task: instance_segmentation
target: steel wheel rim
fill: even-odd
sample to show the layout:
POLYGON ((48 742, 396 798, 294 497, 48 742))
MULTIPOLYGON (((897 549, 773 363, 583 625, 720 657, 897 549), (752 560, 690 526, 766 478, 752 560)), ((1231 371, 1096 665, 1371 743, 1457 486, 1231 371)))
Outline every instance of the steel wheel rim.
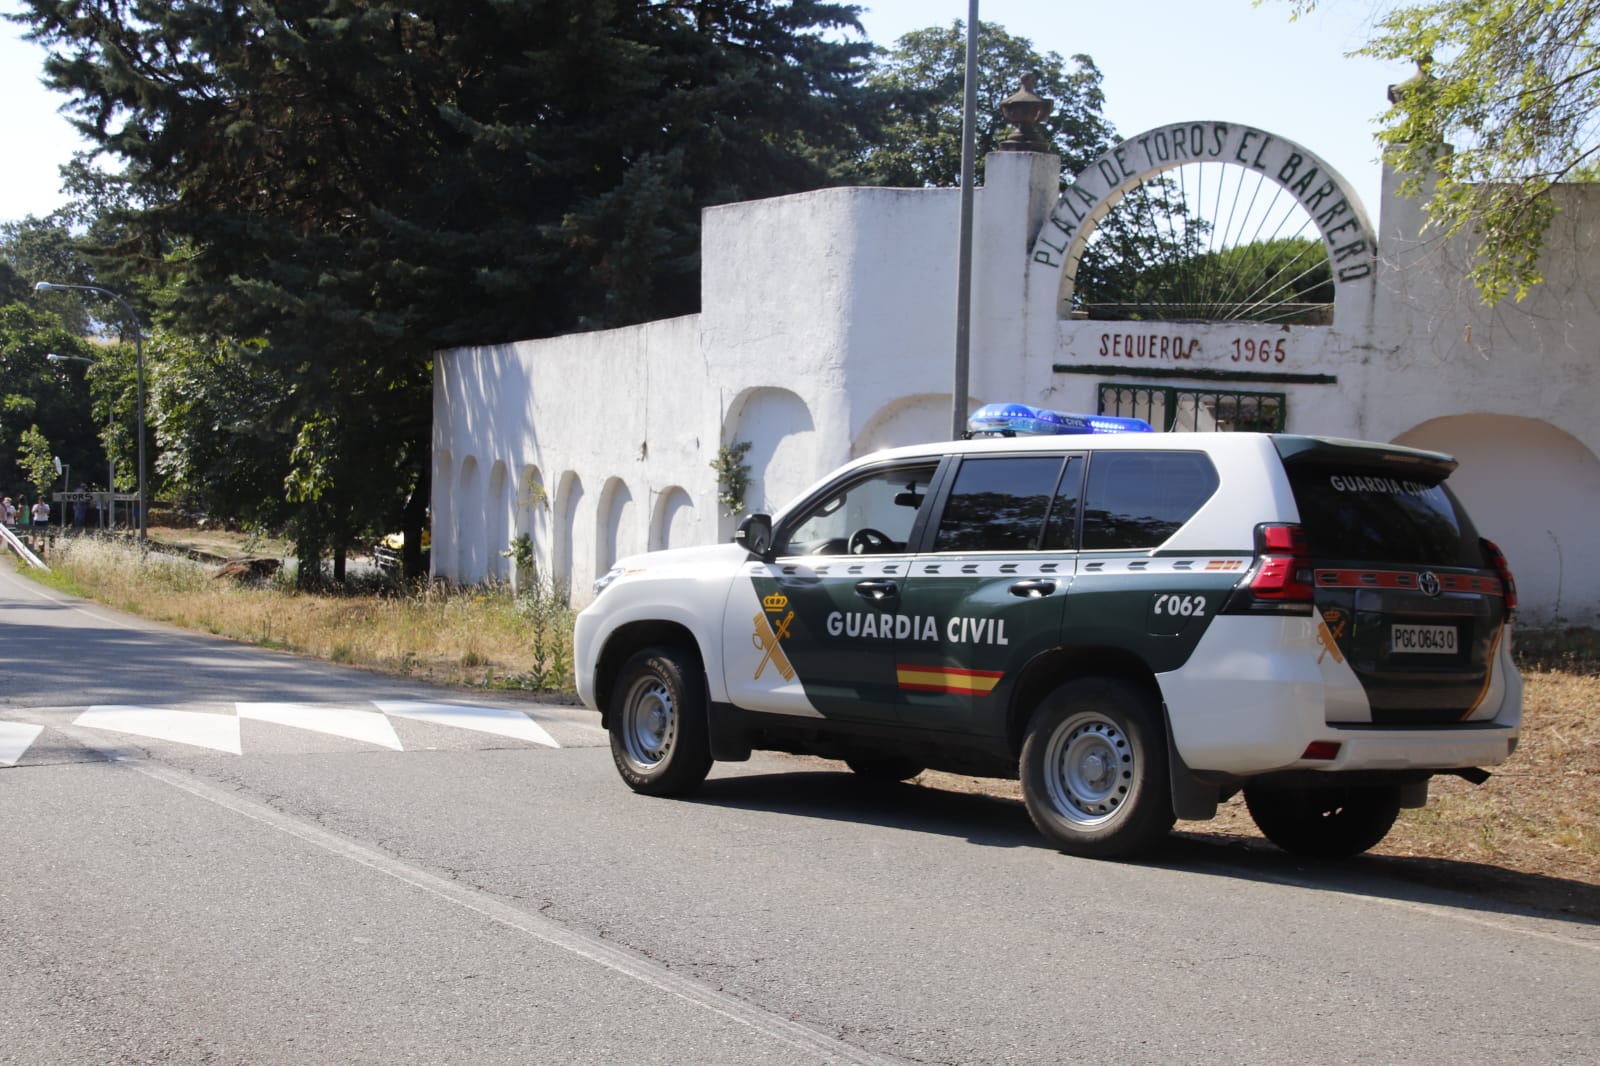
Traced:
POLYGON ((659 678, 642 678, 631 687, 624 706, 622 736, 623 746, 629 759, 643 768, 648 769, 658 765, 670 754, 676 733, 676 716, 672 693, 659 678))
POLYGON ((1136 765, 1133 746, 1129 737, 1116 723, 1098 714, 1078 714, 1062 723, 1051 735, 1045 758, 1045 785, 1052 807, 1066 820, 1081 826, 1095 826, 1117 816, 1132 789, 1136 765))

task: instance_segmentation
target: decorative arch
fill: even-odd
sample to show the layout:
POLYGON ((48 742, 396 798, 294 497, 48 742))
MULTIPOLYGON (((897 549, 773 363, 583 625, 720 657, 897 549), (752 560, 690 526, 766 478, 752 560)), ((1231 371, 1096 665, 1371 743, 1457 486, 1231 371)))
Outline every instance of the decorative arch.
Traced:
POLYGON ((1536 623, 1593 625, 1600 622, 1600 570, 1591 562, 1593 530, 1600 527, 1600 458, 1575 436, 1537 419, 1491 414, 1465 414, 1428 420, 1398 436, 1394 442, 1455 455, 1461 464, 1448 482, 1472 515, 1480 534, 1500 545, 1516 578, 1523 615, 1536 623))
POLYGON ((456 571, 458 551, 455 539, 454 460, 451 450, 443 449, 435 455, 433 476, 431 480, 430 518, 432 545, 429 554, 430 575, 453 577, 456 571))
POLYGON ((552 549, 552 577, 558 584, 556 593, 569 595, 578 584, 579 576, 574 569, 575 559, 573 549, 577 534, 579 505, 584 493, 582 482, 576 472, 570 470, 563 473, 558 482, 555 500, 555 526, 552 549))
POLYGON ((484 510, 484 486, 481 466, 476 456, 463 457, 450 517, 453 541, 457 546, 457 556, 454 577, 459 583, 472 583, 482 579, 485 572, 484 543, 480 536, 475 536, 484 510))
POLYGON ((1141 182, 1190 163, 1222 163, 1250 169, 1288 191, 1313 220, 1328 252, 1338 297, 1355 285, 1371 293, 1376 271, 1377 235, 1353 187, 1319 156, 1293 141, 1243 124, 1214 121, 1170 123, 1130 137, 1105 152, 1069 182, 1038 233, 1031 250, 1030 290, 1041 298, 1053 291, 1057 318, 1070 316, 1076 271, 1090 237, 1106 214, 1141 182))
POLYGON ((725 444, 748 440, 752 446, 743 459, 750 469, 750 478, 744 501, 746 511, 768 511, 786 502, 815 478, 815 423, 810 409, 798 394, 783 388, 758 387, 741 392, 729 407, 723 437, 725 444))
POLYGON ((633 526, 634 507, 632 495, 625 482, 620 477, 610 477, 602 486, 597 507, 595 555, 595 575, 604 574, 618 559, 634 551, 633 526))
MULTIPOLYGON (((851 459, 887 448, 949 438, 951 429, 952 403, 949 394, 920 394, 898 398, 889 402, 875 412, 857 435, 851 449, 851 459)), ((969 399, 968 412, 982 405, 982 400, 969 399)))
POLYGON ((511 505, 506 463, 502 460, 496 460, 490 469, 486 501, 485 543, 486 577, 496 580, 502 580, 506 577, 508 560, 504 554, 510 541, 511 505))
POLYGON ((650 527, 649 550, 689 546, 699 543, 699 519, 690 496, 681 486, 670 486, 662 491, 658 496, 650 527))
MULTIPOLYGON (((540 559, 549 564, 548 553, 550 549, 550 504, 539 468, 531 463, 523 466, 517 480, 513 537, 528 536, 533 544, 535 575, 542 569, 540 559)), ((519 580, 519 575, 513 573, 513 580, 519 580)))

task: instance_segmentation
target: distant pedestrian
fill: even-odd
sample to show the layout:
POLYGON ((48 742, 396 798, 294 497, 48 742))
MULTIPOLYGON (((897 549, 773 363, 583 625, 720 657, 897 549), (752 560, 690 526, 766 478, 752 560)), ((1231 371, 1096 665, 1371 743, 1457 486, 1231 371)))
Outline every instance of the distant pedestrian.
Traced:
POLYGON ((9 526, 15 524, 16 518, 16 507, 11 499, 8 495, 0 503, 0 521, 9 526))
POLYGON ((28 525, 29 521, 29 511, 28 506, 24 497, 19 496, 16 503, 17 519, 18 524, 24 526, 28 525))
POLYGON ((50 506, 41 496, 32 506, 31 517, 32 524, 38 526, 47 526, 50 518, 50 506))

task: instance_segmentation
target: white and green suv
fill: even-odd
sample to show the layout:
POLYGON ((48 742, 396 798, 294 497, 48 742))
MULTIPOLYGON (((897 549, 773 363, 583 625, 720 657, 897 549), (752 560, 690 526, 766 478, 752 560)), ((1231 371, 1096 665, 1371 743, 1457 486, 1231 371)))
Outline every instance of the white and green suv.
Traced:
POLYGON ((1143 434, 976 439, 881 451, 834 472, 776 516, 750 515, 730 545, 656 552, 623 560, 597 583, 597 599, 577 618, 575 656, 579 696, 603 715, 620 775, 637 792, 680 795, 700 785, 715 760, 744 760, 756 749, 832 756, 867 777, 903 781, 926 768, 1019 779, 1033 822, 1062 851, 1116 857, 1148 849, 1179 819, 1204 819, 1241 789, 1256 824, 1277 845, 1307 856, 1353 855, 1381 841, 1402 807, 1421 807, 1435 773, 1481 780, 1517 746, 1522 685, 1509 653, 1515 586, 1499 550, 1480 536, 1444 481, 1456 464, 1449 456, 1388 445, 1282 434, 1143 434))

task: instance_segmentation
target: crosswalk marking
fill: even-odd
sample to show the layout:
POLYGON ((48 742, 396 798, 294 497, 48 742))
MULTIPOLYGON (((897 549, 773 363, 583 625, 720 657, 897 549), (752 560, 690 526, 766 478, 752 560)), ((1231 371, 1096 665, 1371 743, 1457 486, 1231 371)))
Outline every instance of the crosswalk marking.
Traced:
POLYGON ((241 754, 239 720, 237 716, 120 705, 103 705, 89 708, 74 720, 75 725, 204 747, 236 755, 241 754))
POLYGON ((348 738, 385 747, 395 751, 402 750, 402 744, 389 720, 380 712, 292 703, 268 702, 239 702, 236 706, 239 718, 261 721, 348 738))
POLYGON ((0 765, 15 765, 41 732, 43 727, 21 722, 0 721, 0 765))
POLYGON ((556 748, 561 747, 549 733, 522 713, 493 707, 413 701, 374 701, 375 705, 386 714, 436 724, 490 733, 556 748))
MULTIPOLYGON (((375 711, 346 706, 290 702, 235 702, 232 713, 190 711, 130 705, 98 705, 87 708, 72 720, 76 726, 206 748, 234 755, 242 755, 241 721, 250 720, 332 735, 397 751, 405 750, 391 717, 504 737, 555 749, 562 746, 546 729, 523 712, 490 706, 413 700, 372 701, 375 711)), ((0 767, 15 767, 45 728, 37 723, 0 720, 0 767)))

